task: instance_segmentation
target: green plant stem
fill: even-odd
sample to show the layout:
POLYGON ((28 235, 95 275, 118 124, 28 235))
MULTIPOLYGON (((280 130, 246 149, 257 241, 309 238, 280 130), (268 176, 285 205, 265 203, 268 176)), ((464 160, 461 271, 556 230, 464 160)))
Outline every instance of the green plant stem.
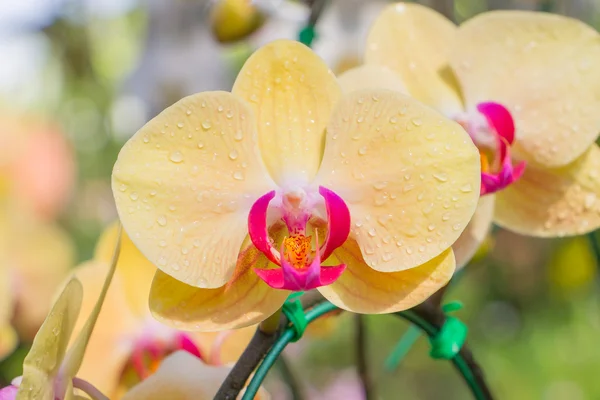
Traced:
POLYGON ((369 368, 367 356, 367 332, 364 315, 358 314, 354 314, 355 330, 356 352, 356 360, 358 376, 361 382, 365 400, 370 400, 374 398, 374 388, 371 380, 371 376, 369 372, 369 368))
MULTIPOLYGON (((471 353, 465 344, 459 353, 452 360, 453 364, 468 385, 475 399, 480 400, 492 400, 493 396, 488 388, 480 368, 475 362, 471 353)), ((293 329, 288 327, 281 334, 267 353, 255 373, 241 400, 253 400, 267 374, 285 347, 291 342, 295 334, 293 329)), ((444 321, 445 317, 441 311, 430 306, 426 306, 418 311, 410 310, 394 314, 407 320, 420 328, 430 337, 437 335, 444 321)), ((309 324, 321 316, 338 308, 329 302, 322 302, 306 312, 306 319, 309 324)))

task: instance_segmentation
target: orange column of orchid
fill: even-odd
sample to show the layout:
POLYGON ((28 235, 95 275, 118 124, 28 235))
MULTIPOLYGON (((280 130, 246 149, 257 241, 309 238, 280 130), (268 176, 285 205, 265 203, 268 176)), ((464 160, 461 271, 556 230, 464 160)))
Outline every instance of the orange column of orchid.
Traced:
POLYGON ((458 266, 462 266, 471 258, 494 220, 497 224, 521 234, 546 237, 582 234, 597 229, 600 224, 600 152, 595 142, 600 128, 600 115, 596 111, 600 105, 600 35, 582 22, 557 15, 520 11, 497 11, 480 14, 458 27, 436 12, 419 4, 399 3, 385 9, 371 28, 365 58, 366 64, 339 78, 348 90, 364 87, 396 86, 463 125, 479 149, 482 167, 482 195, 476 215, 455 246, 458 266))
POLYGON ((344 96, 332 72, 311 50, 298 42, 279 40, 262 47, 245 63, 231 92, 204 92, 182 99, 141 128, 122 149, 113 172, 112 183, 119 216, 130 238, 146 257, 160 269, 152 282, 150 308, 158 320, 188 330, 216 331, 252 325, 267 318, 280 308, 291 291, 317 288, 326 298, 343 309, 364 313, 387 313, 409 308, 424 300, 449 280, 456 266, 451 247, 474 213, 479 193, 480 167, 478 151, 462 127, 405 95, 385 90, 369 90, 344 96))

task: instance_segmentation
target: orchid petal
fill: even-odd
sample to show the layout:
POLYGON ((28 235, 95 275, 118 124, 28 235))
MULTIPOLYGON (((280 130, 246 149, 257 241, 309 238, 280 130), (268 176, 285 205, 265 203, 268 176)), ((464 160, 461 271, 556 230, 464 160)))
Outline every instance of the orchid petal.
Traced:
POLYGON ((83 294, 81 283, 75 278, 71 278, 66 285, 51 309, 34 340, 31 348, 24 361, 23 368, 23 378, 19 387, 17 399, 22 400, 28 399, 35 400, 54 400, 54 378, 58 373, 66 353, 67 345, 72 334, 80 307, 83 294))
MULTIPOLYGON (((121 278, 119 268, 126 265, 120 255, 115 275, 107 292, 103 304, 93 331, 90 336, 85 356, 77 374, 78 377, 90 382, 103 393, 113 398, 124 368, 132 350, 126 338, 135 336, 138 332, 140 321, 132 311, 128 301, 128 295, 126 291, 125 280, 121 278)), ((74 330, 76 334, 83 330, 89 316, 93 314, 97 301, 101 294, 110 265, 105 261, 96 260, 84 264, 76 268, 73 272, 83 285, 84 292, 80 315, 74 330)), ((112 234, 112 227, 108 229, 109 234, 104 234, 99 243, 101 247, 110 235, 113 252, 117 236, 112 234)), ((149 284, 146 288, 146 304, 149 290, 149 284)))
MULTIPOLYGON (((327 223, 328 227, 326 239, 322 247, 322 255, 317 252, 317 255, 325 261, 334 250, 342 245, 347 239, 350 231, 351 219, 350 213, 346 204, 336 193, 324 187, 319 187, 319 192, 324 199, 327 213, 327 223)), ((317 231, 314 233, 318 236, 317 231)))
POLYGON ((248 226, 249 236, 254 246, 264 254, 269 260, 275 264, 280 264, 272 250, 273 248, 270 240, 267 223, 267 212, 270 201, 274 198, 276 193, 275 191, 272 191, 260 197, 252 206, 248 215, 248 226))
MULTIPOLYGON (((116 269, 116 274, 123 286, 123 292, 126 302, 122 305, 135 314, 138 318, 144 318, 149 314, 148 299, 149 290, 157 268, 147 259, 143 255, 137 248, 126 233, 122 231, 121 242, 121 249, 116 269)), ((118 228, 119 223, 115 222, 105 229, 97 243, 93 259, 107 263, 110 263, 116 240, 117 240, 118 228)), ((82 282, 87 293, 86 283, 82 282)), ((100 283, 96 283, 98 288, 102 281, 100 278, 100 283)), ((113 291, 110 289, 109 294, 113 291)))
POLYGON ((230 367, 220 367, 208 366, 196 357, 184 351, 178 351, 165 358, 156 372, 134 387, 123 396, 123 400, 162 400, 166 399, 173 400, 208 400, 213 398, 224 380, 231 369, 230 367))
POLYGON ((253 202, 261 195, 274 187, 263 166, 257 149, 256 124, 253 113, 245 102, 227 92, 204 92, 184 98, 164 111, 148 123, 125 144, 114 167, 112 184, 118 212, 125 229, 134 243, 148 259, 166 273, 192 286, 214 288, 224 285, 233 273, 239 249, 247 233, 247 214, 253 202))
POLYGON ((150 293, 150 308, 155 318, 164 323, 178 329, 202 331, 217 331, 240 328, 261 322, 280 308, 289 293, 288 291, 272 289, 253 272, 252 268, 266 268, 269 264, 268 259, 247 239, 239 256, 235 273, 228 283, 220 288, 212 289, 203 289, 189 286, 158 270, 153 282, 150 293))
POLYGON ((499 137, 498 144, 500 149, 499 153, 500 166, 500 170, 494 173, 484 172, 481 173, 481 196, 502 190, 516 181, 521 177, 525 169, 526 164, 525 162, 521 162, 513 166, 510 151, 510 147, 507 142, 503 137, 499 137))
MULTIPOLYGON (((116 239, 112 258, 106 270, 102 287, 93 307, 81 329, 71 344, 60 367, 60 372, 54 387, 59 397, 64 393, 62 390, 67 389, 66 385, 70 384, 82 365, 84 355, 106 296, 115 272, 121 246, 121 233, 122 229, 119 227, 116 239)), ((80 303, 84 302, 82 297, 80 303)))
POLYGON ((318 288, 319 292, 328 300, 340 308, 357 313, 368 314, 378 314, 396 312, 411 308, 425 300, 449 281, 455 269, 455 261, 452 249, 448 249, 426 263, 417 267, 405 271, 386 273, 376 271, 365 264, 358 245, 356 241, 349 239, 343 247, 337 249, 329 259, 328 263, 343 263, 347 265, 346 271, 331 285, 318 288))
POLYGON ((327 129, 327 143, 321 169, 315 183, 333 190, 345 201, 352 217, 351 237, 357 241, 367 264, 380 272, 395 272, 415 267, 425 263, 446 250, 458 237, 474 213, 478 201, 480 181, 480 168, 479 153, 468 135, 460 125, 443 117, 430 108, 402 94, 383 90, 366 90, 351 93, 340 102, 327 129))
POLYGON ((291 264, 283 257, 284 252, 282 244, 281 254, 282 254, 281 268, 273 269, 263 269, 255 268, 254 272, 265 282, 272 288, 294 291, 305 291, 314 289, 318 287, 331 284, 341 275, 345 268, 345 265, 329 266, 325 267, 321 266, 320 250, 317 248, 314 258, 310 264, 305 268, 298 269, 291 264))
POLYGON ((493 219, 495 198, 493 195, 481 196, 474 215, 464 231, 452 246, 456 261, 457 270, 462 268, 472 259, 490 231, 493 219))
POLYGON ((15 400, 18 392, 18 387, 11 385, 8 386, 0 389, 0 400, 15 400))
POLYGON ((570 163, 584 152, 597 137, 600 126, 600 65, 600 35, 592 28, 577 20, 553 14, 521 11, 495 11, 482 14, 471 19, 462 25, 457 33, 454 49, 450 54, 450 62, 460 82, 468 109, 473 108, 479 103, 492 100, 506 106, 514 118, 517 129, 515 151, 519 158, 545 166, 556 167, 570 163))
POLYGON ((437 12, 427 7, 418 4, 398 3, 387 7, 375 22, 369 35, 365 58, 367 64, 373 64, 387 67, 396 72, 414 98, 434 107, 447 115, 453 115, 463 110, 460 92, 454 76, 448 65, 448 60, 457 29, 455 25, 437 12))
POLYGON ((489 124, 496 132, 499 136, 505 140, 509 145, 514 142, 515 128, 513 119, 509 111, 503 105, 493 102, 485 102, 477 104, 477 110, 486 117, 489 124))
POLYGON ((559 168, 549 169, 528 165, 521 179, 496 194, 495 223, 520 234, 543 237, 551 237, 577 235, 596 230, 600 225, 600 148, 595 144, 583 155, 570 164, 559 168))
MULTIPOLYGON (((209 400, 214 398, 223 382, 231 370, 231 367, 220 367, 207 365, 197 358, 184 351, 178 351, 165 358, 156 372, 148 378, 125 394, 122 400, 209 400)), ((268 398, 265 392, 261 389, 255 399, 268 398)))
POLYGON ((344 93, 349 93, 356 90, 369 89, 386 89, 408 94, 408 90, 397 74, 391 70, 382 66, 373 64, 371 65, 362 65, 347 71, 338 76, 338 81, 344 93))
POLYGON ((308 183, 315 175, 319 167, 323 151, 324 130, 334 106, 341 95, 341 90, 334 76, 323 61, 307 47, 298 42, 286 40, 277 40, 258 49, 246 62, 239 74, 232 91, 236 95, 248 101, 257 118, 259 144, 262 157, 273 179, 282 187, 291 180, 308 183))

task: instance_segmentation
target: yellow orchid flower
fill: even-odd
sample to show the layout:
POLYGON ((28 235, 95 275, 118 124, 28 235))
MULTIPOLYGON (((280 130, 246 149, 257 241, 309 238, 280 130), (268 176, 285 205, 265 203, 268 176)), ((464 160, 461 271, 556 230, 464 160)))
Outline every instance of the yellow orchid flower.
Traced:
POLYGON ((455 268, 451 247, 473 214, 479 197, 480 169, 478 152, 463 127, 409 97, 389 90, 364 90, 343 96, 338 82, 321 59, 299 42, 279 40, 258 49, 243 66, 231 92, 204 92, 184 98, 147 123, 123 147, 113 170, 112 185, 119 216, 133 243, 158 269, 150 293, 150 308, 157 319, 180 329, 213 331, 243 327, 260 322, 279 309, 291 291, 317 288, 327 299, 343 309, 361 313, 387 313, 409 308, 424 300, 449 280, 455 268))
MULTIPOLYGON (((162 325, 152 318, 148 305, 148 297, 152 280, 157 268, 143 256, 124 232, 121 237, 121 250, 114 277, 108 290, 94 330, 89 339, 89 345, 78 375, 93 385, 112 399, 121 398, 128 388, 152 375, 168 355, 178 350, 184 350, 208 364, 220 364, 235 361, 249 342, 256 327, 251 327, 231 333, 223 332, 219 334, 183 332, 162 325)), ((106 276, 118 232, 118 223, 105 230, 98 243, 93 262, 77 268, 73 273, 83 285, 84 292, 80 316, 74 330, 75 334, 82 329, 102 289, 102 277, 106 276)))
POLYGON ((351 71, 363 84, 354 83, 354 88, 385 85, 374 71, 383 68, 396 74, 390 85, 405 85, 408 93, 465 126, 481 153, 483 197, 475 221, 464 233, 475 240, 463 240, 462 258, 456 262, 461 265, 472 256, 478 243, 484 238, 491 221, 520 234, 548 237, 582 234, 597 229, 600 224, 600 152, 594 143, 600 129, 600 115, 596 111, 600 105, 600 35, 582 22, 558 15, 521 11, 494 11, 481 14, 457 27, 439 13, 418 4, 398 3, 385 9, 371 28, 365 58, 367 70, 351 71), (518 163, 511 163, 511 151, 518 163))
POLYGON ((23 368, 23 376, 13 381, 12 385, 0 390, 0 397, 4 400, 50 400, 81 399, 82 397, 75 394, 75 389, 82 391, 95 400, 103 400, 108 399, 92 385, 76 376, 81 364, 91 334, 95 324, 115 269, 119 251, 119 241, 113 254, 108 272, 104 279, 102 289, 91 312, 79 334, 69 347, 68 344, 73 332, 83 299, 83 289, 79 280, 75 277, 70 278, 55 302, 35 338, 32 346, 24 361, 23 368))
MULTIPOLYGON (((124 395, 123 400, 208 400, 213 399, 221 385, 231 370, 231 367, 224 366, 220 367, 209 366, 187 352, 183 351, 178 351, 167 357, 154 374, 124 395)), ((256 400, 267 400, 271 397, 262 388, 254 398, 256 400)))
POLYGON ((12 352, 20 336, 22 341, 30 342, 43 322, 49 310, 52 297, 63 281, 73 263, 75 251, 72 241, 65 231, 53 223, 38 221, 36 217, 24 212, 6 197, 0 197, 0 360, 12 352))

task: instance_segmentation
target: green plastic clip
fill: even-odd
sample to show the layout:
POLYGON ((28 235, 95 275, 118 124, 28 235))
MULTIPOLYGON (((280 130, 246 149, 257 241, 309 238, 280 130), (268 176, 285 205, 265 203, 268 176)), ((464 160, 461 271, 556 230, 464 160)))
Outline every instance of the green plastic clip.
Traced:
POLYGON ((291 327, 294 331, 294 336, 291 342, 295 342, 299 340, 303 335, 306 329, 307 325, 307 320, 301 303, 298 298, 304 293, 302 292, 295 292, 290 295, 282 307, 282 311, 286 316, 291 323, 291 327))
POLYGON ((311 47, 312 43, 314 40, 316 36, 315 26, 313 25, 307 25, 300 31, 298 37, 300 42, 304 44, 309 47, 311 47))
MULTIPOLYGON (((458 354, 465 342, 468 330, 468 327, 459 319, 448 315, 444 324, 436 336, 430 339, 431 347, 430 356, 435 359, 444 359, 448 360, 453 358, 458 354)), ((442 308, 445 314, 458 310, 462 308, 462 304, 458 302, 452 302, 444 305, 442 308)))

